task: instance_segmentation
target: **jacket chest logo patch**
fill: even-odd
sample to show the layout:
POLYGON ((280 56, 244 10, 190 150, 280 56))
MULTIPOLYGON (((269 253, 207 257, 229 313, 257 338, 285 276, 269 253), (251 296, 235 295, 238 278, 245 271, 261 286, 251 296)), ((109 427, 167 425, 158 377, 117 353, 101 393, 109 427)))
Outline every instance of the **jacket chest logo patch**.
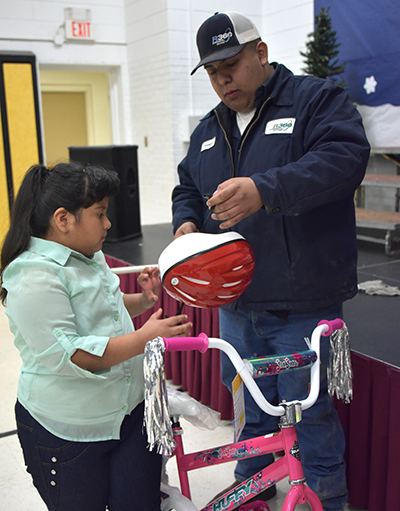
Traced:
POLYGON ((285 118, 281 119, 278 119, 270 121, 266 124, 265 133, 266 135, 275 134, 280 134, 282 133, 289 134, 293 133, 293 130, 296 120, 295 118, 285 118))
POLYGON ((216 141, 216 137, 215 137, 211 139, 203 142, 201 148, 201 152, 202 152, 211 148, 215 145, 216 141))

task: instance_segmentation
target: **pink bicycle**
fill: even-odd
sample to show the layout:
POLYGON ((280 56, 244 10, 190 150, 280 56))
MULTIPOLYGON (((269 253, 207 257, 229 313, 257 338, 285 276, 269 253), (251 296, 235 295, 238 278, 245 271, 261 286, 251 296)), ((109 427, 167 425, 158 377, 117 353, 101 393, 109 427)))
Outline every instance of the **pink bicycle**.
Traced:
POLYGON ((244 458, 279 452, 284 453, 270 465, 204 507, 201 511, 230 511, 236 509, 267 488, 288 477, 291 488, 284 501, 282 511, 293 511, 297 505, 308 503, 312 511, 324 511, 319 498, 306 484, 303 471, 295 426, 302 420, 302 411, 311 407, 315 402, 319 394, 320 382, 320 336, 327 336, 343 327, 342 319, 336 319, 332 321, 322 320, 312 333, 310 349, 299 353, 265 357, 249 360, 242 360, 236 350, 226 341, 216 338, 208 338, 204 333, 196 337, 163 338, 166 351, 197 350, 203 353, 209 348, 217 348, 227 354, 258 406, 266 413, 276 416, 280 416, 279 431, 275 433, 192 453, 185 453, 182 440, 182 431, 178 417, 172 417, 172 429, 175 442, 174 454, 176 459, 182 495, 190 499, 188 472, 200 468, 224 463, 244 458), (283 402, 278 406, 271 405, 263 396, 254 379, 258 377, 311 366, 310 389, 308 397, 303 401, 283 402))

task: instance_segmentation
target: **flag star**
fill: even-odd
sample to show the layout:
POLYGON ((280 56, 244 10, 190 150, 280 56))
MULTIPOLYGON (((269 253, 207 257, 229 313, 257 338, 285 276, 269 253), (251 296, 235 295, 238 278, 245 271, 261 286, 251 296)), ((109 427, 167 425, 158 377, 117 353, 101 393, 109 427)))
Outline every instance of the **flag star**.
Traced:
POLYGON ((370 75, 372 76, 366 78, 365 81, 363 88, 364 88, 367 94, 374 93, 375 93, 375 90, 378 83, 373 75, 370 75))

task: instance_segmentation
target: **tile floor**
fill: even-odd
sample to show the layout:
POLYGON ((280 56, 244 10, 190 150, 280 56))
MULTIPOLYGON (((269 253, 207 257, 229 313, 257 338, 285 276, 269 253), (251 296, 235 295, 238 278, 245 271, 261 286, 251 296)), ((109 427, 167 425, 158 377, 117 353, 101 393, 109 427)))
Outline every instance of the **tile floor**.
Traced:
MULTIPOLYGON (((13 434, 1 436, 5 433, 15 430, 13 410, 15 400, 20 362, 19 355, 13 344, 12 336, 8 328, 8 323, 2 307, 0 307, 0 337, 2 355, 0 365, 0 392, 2 407, 0 419, 0 509, 9 509, 13 511, 47 511, 45 506, 31 483, 30 476, 26 472, 17 436, 13 434)), ((192 499, 196 506, 200 509, 217 493, 233 482, 233 464, 229 463, 223 467, 219 466, 191 472, 190 481, 192 492, 192 499)), ((198 429, 183 419, 182 423, 185 433, 185 446, 187 451, 222 445, 230 442, 233 435, 233 429, 230 422, 222 421, 216 430, 210 431, 198 429)), ((282 504, 289 486, 285 480, 278 484, 277 496, 269 502, 270 510, 275 511, 281 510, 282 504)), ((175 462, 171 459, 166 466, 171 485, 178 486, 178 481, 175 462)), ((308 505, 297 506, 298 511, 309 509, 308 505)))

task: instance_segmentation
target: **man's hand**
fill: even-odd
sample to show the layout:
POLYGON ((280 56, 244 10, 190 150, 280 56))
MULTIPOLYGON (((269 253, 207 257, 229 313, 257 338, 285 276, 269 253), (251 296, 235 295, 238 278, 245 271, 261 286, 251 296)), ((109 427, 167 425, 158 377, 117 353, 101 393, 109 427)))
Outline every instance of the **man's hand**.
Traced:
POLYGON ((185 222, 178 228, 175 234, 174 239, 175 239, 185 234, 196 232, 200 232, 197 226, 192 222, 185 222))
POLYGON ((207 202, 207 206, 210 208, 214 206, 214 211, 212 215, 212 219, 222 221, 219 228, 224 229, 232 227, 243 219, 258 211, 263 205, 262 199, 254 182, 251 178, 245 177, 239 178, 232 178, 220 184, 214 194, 207 202))

